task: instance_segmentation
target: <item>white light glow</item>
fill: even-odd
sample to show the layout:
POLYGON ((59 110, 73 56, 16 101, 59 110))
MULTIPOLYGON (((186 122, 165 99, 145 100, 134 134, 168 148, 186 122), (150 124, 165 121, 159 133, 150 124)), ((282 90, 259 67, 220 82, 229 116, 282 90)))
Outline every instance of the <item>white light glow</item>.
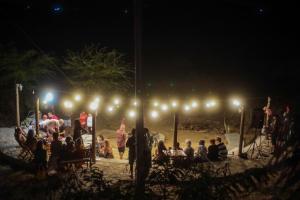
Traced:
POLYGON ((184 111, 190 111, 191 109, 192 108, 188 105, 184 105, 184 111))
POLYGON ((112 112, 114 111, 114 107, 112 106, 108 106, 107 109, 107 111, 111 113, 112 112))
POLYGON ((121 101, 120 100, 119 98, 115 98, 113 101, 113 102, 115 105, 119 105, 121 101))
POLYGON ((98 106, 98 102, 94 101, 95 102, 91 102, 89 106, 91 110, 97 110, 98 106))
POLYGON ((53 93, 49 92, 50 93, 47 93, 45 97, 45 101, 49 102, 53 101, 54 97, 53 93))
POLYGON ((232 101, 232 103, 233 105, 238 107, 241 106, 241 102, 239 100, 235 99, 232 101))
POLYGON ((159 117, 159 113, 155 110, 151 111, 150 114, 151 118, 155 119, 159 117))
POLYGON ((169 108, 167 104, 162 104, 161 107, 162 112, 163 111, 167 111, 169 108))
POLYGON ((158 101, 154 101, 153 104, 154 107, 158 107, 159 106, 159 102, 158 101))
POLYGON ((128 111, 128 116, 131 118, 135 118, 136 116, 136 111, 132 110, 128 111))
POLYGON ((178 102, 176 101, 172 101, 171 104, 172 107, 175 108, 178 106, 178 102))
POLYGON ((216 105, 216 101, 212 100, 210 102, 209 100, 206 104, 206 107, 209 108, 215 107, 216 105))
POLYGON ((68 100, 67 100, 63 102, 65 103, 64 104, 65 108, 70 109, 73 107, 73 102, 72 102, 68 100))
POLYGON ((81 99, 81 95, 77 94, 74 96, 75 101, 80 101, 81 99))
POLYGON ((196 101, 192 101, 191 106, 193 108, 197 108, 198 106, 198 102, 196 101))

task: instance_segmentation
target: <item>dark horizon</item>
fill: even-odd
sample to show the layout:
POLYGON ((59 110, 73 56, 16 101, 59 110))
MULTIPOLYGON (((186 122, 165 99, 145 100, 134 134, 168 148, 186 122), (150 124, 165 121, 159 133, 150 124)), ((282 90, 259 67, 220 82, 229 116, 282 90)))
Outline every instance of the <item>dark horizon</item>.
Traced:
MULTIPOLYGON (((146 86, 151 93, 177 92, 191 94, 206 94, 211 93, 219 95, 235 93, 239 93, 250 96, 257 96, 270 95, 295 97, 294 91, 297 87, 297 71, 296 67, 300 60, 296 56, 293 42, 297 39, 293 24, 295 19, 292 5, 287 4, 279 6, 263 1, 247 1, 241 2, 233 0, 211 1, 202 3, 164 2, 150 0, 144 1, 143 36, 143 74, 146 86)), ((36 49, 36 45, 45 52, 62 57, 67 49, 78 51, 86 45, 93 43, 113 49, 116 49, 125 54, 129 63, 133 64, 133 50, 134 46, 133 33, 133 3, 129 1, 92 2, 76 1, 53 1, 49 0, 44 3, 37 1, 1 1, 1 21, 2 27, 0 43, 5 44, 13 42, 18 49, 36 49)))

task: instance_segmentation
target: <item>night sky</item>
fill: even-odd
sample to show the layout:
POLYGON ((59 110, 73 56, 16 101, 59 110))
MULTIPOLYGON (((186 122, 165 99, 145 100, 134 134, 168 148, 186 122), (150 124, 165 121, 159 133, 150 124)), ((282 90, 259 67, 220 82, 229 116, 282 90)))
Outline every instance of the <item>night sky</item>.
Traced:
MULTIPOLYGON (((220 94, 240 93, 251 96, 283 95, 295 96, 298 75, 296 67, 300 64, 297 49, 297 28, 298 24, 296 6, 286 1, 274 6, 270 1, 240 0, 180 1, 144 0, 143 37, 143 72, 148 91, 155 93, 166 91, 177 93, 181 92, 203 94, 211 93, 220 94)), ((81 0, 57 1, 44 1, 0 0, 1 12, 1 43, 13 42, 18 49, 32 49, 36 45, 44 51, 62 57, 67 49, 79 50, 86 45, 94 43, 118 50, 125 54, 128 62, 134 63, 133 1, 126 0, 86 1, 81 0)))

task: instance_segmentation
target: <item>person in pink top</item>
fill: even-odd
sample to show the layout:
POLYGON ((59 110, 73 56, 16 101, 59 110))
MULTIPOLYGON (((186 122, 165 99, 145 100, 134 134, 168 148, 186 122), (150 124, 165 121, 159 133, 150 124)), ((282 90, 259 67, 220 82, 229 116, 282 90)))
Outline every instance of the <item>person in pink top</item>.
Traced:
POLYGON ((116 132, 117 145, 119 153, 120 159, 122 159, 125 151, 126 138, 125 125, 125 119, 123 119, 121 123, 120 127, 116 132))

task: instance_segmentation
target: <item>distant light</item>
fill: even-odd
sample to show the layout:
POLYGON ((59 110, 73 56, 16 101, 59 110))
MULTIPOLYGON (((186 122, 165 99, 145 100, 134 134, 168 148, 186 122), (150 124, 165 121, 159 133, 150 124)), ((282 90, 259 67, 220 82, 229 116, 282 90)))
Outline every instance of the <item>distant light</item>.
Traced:
POLYGON ((235 99, 232 101, 232 103, 233 105, 238 107, 241 106, 241 102, 239 100, 235 99))
POLYGON ((159 113, 155 110, 151 111, 150 114, 151 118, 155 119, 159 117, 159 113))
POLYGON ((206 104, 207 109, 208 108, 215 107, 216 106, 216 102, 214 100, 210 100, 212 101, 208 101, 206 104))
POLYGON ((58 14, 63 12, 63 6, 60 4, 53 4, 52 8, 52 12, 55 14, 58 14))
POLYGON ((113 101, 113 102, 115 105, 119 105, 120 103, 120 99, 119 98, 115 98, 113 101))
POLYGON ((132 105, 136 107, 139 105, 139 101, 135 99, 133 100, 132 101, 132 105))
POLYGON ((95 102, 99 103, 100 101, 100 97, 97 96, 95 99, 95 102))
POLYGON ((108 112, 111 113, 115 110, 113 106, 108 106, 107 109, 108 112))
POLYGON ((167 111, 169 108, 167 104, 162 104, 161 107, 162 112, 163 111, 167 111))
POLYGON ((73 107, 73 102, 72 102, 68 100, 67 100, 63 102, 65 103, 64 104, 65 108, 70 109, 73 107))
POLYGON ((43 102, 43 104, 47 105, 45 104, 49 103, 45 100, 43 102))
POLYGON ((96 101, 92 102, 91 102, 89 106, 91 110, 97 110, 98 106, 98 102, 94 102, 96 101))
POLYGON ((184 111, 190 111, 191 109, 192 108, 188 105, 184 105, 184 111))
POLYGON ((75 101, 80 101, 81 99, 81 95, 77 94, 74 96, 75 101))
POLYGON ((49 92, 48 92, 45 97, 45 101, 50 102, 52 102, 54 98, 54 97, 53 93, 49 92))
POLYGON ((136 116, 136 112, 134 110, 130 110, 128 113, 128 116, 131 118, 135 118, 136 116))
POLYGON ((198 106, 198 102, 196 101, 192 101, 191 106, 193 108, 199 107, 198 106))
POLYGON ((159 102, 158 101, 154 101, 153 104, 154 107, 158 107, 159 106, 159 102))
POLYGON ((176 108, 178 106, 178 102, 174 100, 174 101, 171 102, 171 106, 174 108, 176 108))

